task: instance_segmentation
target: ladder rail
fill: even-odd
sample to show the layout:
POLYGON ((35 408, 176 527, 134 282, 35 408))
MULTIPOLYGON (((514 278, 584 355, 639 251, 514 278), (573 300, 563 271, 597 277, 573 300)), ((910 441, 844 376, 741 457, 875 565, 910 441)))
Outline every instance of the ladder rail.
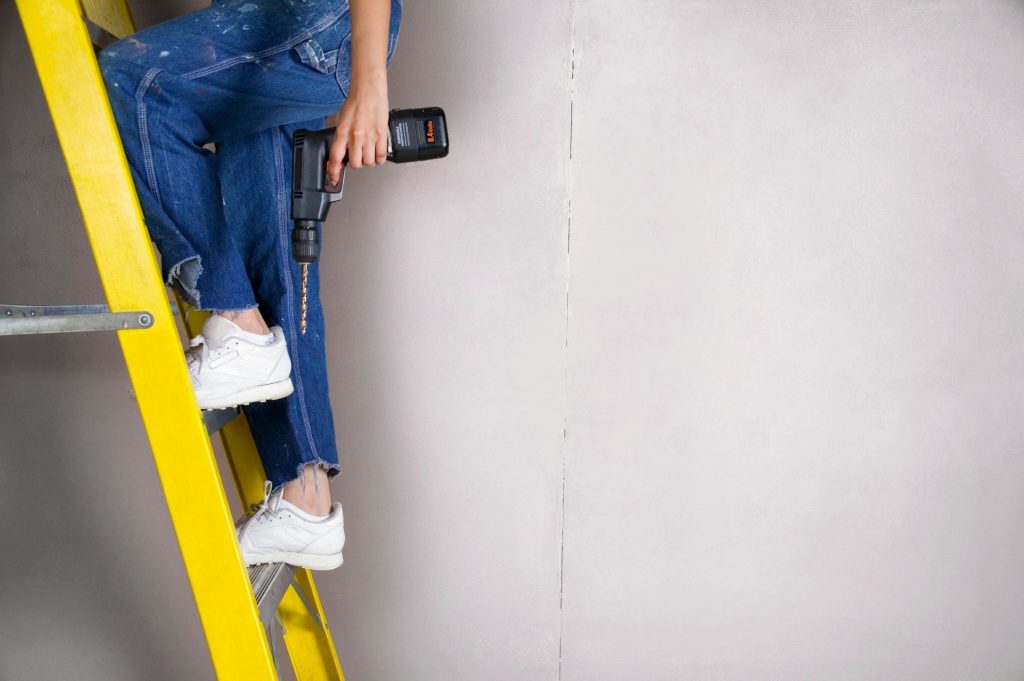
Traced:
POLYGON ((134 32, 134 23, 126 0, 80 0, 83 15, 95 24, 117 38, 123 38, 134 32))
MULTIPOLYGON (((273 651, 277 639, 267 640, 260 614, 268 604, 257 603, 237 544, 233 522, 208 432, 219 431, 239 495, 245 507, 261 499, 265 474, 246 420, 239 410, 203 418, 195 402, 176 327, 99 70, 84 17, 119 39, 135 32, 126 0, 15 0, 64 155, 108 305, 37 308, 34 313, 67 318, 46 324, 62 331, 110 328, 116 320, 117 333, 160 479, 214 667, 219 678, 277 678, 273 651)), ((276 615, 298 681, 345 681, 319 596, 309 570, 288 568, 295 580, 283 589, 276 615)), ((186 331, 193 336, 206 313, 187 315, 180 297, 175 296, 186 331)), ((34 309, 9 305, 4 310, 32 321, 34 309)))
POLYGON ((215 670, 219 678, 276 678, 270 649, 262 629, 234 532, 233 523, 208 436, 196 405, 177 333, 92 46, 77 0, 16 0, 17 5, 81 211, 110 311, 146 310, 154 315, 151 329, 117 332, 191 586, 215 670))

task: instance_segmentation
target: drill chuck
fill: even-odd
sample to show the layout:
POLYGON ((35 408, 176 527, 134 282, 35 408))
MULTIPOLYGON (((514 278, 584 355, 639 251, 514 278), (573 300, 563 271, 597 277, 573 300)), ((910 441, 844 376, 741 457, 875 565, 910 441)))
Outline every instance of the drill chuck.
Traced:
POLYGON ((294 259, 299 263, 310 264, 317 262, 321 248, 321 237, 315 221, 307 220, 297 220, 292 233, 292 250, 294 259))

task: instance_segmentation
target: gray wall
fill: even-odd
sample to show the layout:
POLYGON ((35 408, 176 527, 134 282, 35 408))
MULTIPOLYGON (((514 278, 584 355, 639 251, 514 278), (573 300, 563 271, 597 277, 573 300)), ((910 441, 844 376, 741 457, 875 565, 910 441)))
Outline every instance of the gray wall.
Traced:
MULTIPOLYGON (((453 156, 433 165, 352 172, 345 203, 331 214, 324 275, 336 417, 345 473, 334 489, 345 505, 349 538, 344 568, 320 576, 321 591, 350 680, 887 679, 1021 679, 1024 665, 1018 639, 1024 624, 1024 343, 1024 4, 1007 0, 810 2, 577 0, 494 3, 407 0, 406 22, 390 80, 393 105, 444 104, 453 130, 453 156), (430 211, 391 198, 429 196, 430 211)), ((109 335, 3 339, 0 402, 0 679, 203 679, 213 675, 118 347, 109 335)), ((14 7, 0 2, 0 197, 0 302, 95 303, 102 295, 14 7)), ((167 0, 134 4, 140 26, 175 16, 196 4, 167 0)))

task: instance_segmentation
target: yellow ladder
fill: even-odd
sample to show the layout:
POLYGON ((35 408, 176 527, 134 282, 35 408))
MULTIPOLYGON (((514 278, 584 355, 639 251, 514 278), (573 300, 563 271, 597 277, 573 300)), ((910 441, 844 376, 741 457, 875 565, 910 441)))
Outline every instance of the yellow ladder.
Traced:
MULTIPOLYGON (((116 329, 216 672, 219 679, 277 679, 276 642, 281 633, 296 676, 300 681, 344 678, 310 571, 274 564, 247 570, 242 561, 224 488, 217 468, 208 431, 219 431, 243 507, 262 500, 265 475, 245 419, 237 410, 210 413, 204 422, 193 394, 177 330, 102 81, 85 18, 118 39, 135 32, 126 0, 15 0, 72 180, 108 305, 55 307, 0 306, 0 334, 116 329)), ((194 335, 203 321, 194 314, 185 321, 187 335, 194 335)))

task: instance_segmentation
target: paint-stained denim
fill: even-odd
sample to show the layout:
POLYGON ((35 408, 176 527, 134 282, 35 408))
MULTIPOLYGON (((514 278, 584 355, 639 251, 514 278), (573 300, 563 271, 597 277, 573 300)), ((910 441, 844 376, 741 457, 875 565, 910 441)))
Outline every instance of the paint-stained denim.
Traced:
MULTIPOLYGON (((215 0, 210 7, 146 29, 104 48, 99 55, 100 66, 150 234, 160 254, 163 277, 196 309, 237 310, 258 306, 269 324, 283 327, 291 356, 294 393, 288 398, 244 407, 268 477, 276 487, 296 477, 305 463, 320 462, 332 476, 340 472, 327 385, 323 316, 318 293, 318 265, 310 267, 307 335, 298 333, 299 269, 290 254, 291 134, 300 128, 322 129, 324 118, 337 112, 347 95, 351 74, 351 25, 347 0, 215 0), (214 141, 216 154, 202 147, 214 141)), ((400 24, 402 0, 392 0, 388 62, 394 53, 400 24)))

